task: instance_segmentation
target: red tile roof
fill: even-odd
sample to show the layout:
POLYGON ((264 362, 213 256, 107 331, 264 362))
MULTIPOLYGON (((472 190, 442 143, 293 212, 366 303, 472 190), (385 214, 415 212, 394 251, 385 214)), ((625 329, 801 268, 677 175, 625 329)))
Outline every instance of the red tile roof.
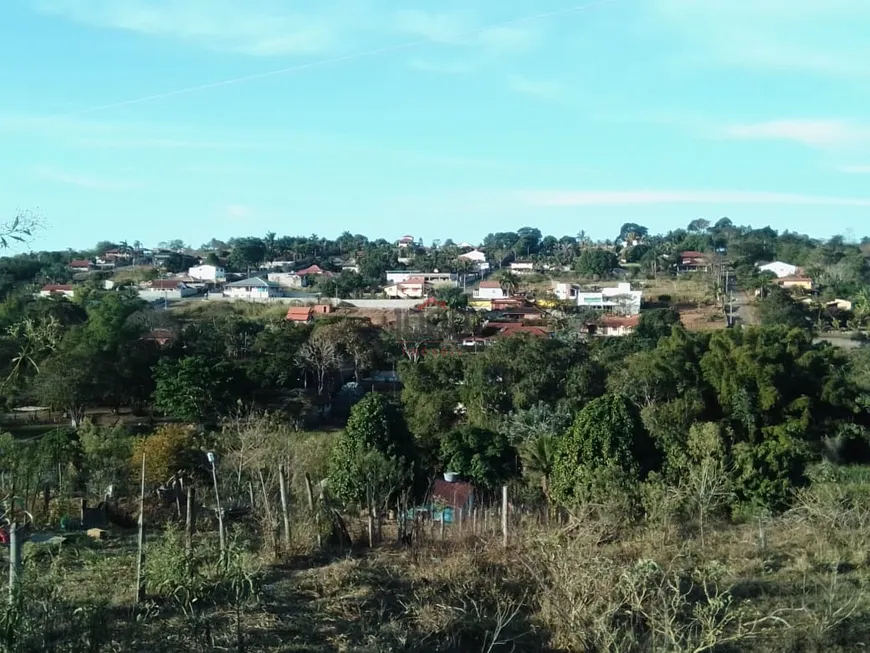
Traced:
POLYGON ((640 318, 640 315, 625 316, 611 315, 606 315, 601 318, 601 325, 607 327, 613 328, 624 327, 629 327, 633 328, 638 326, 640 318))
POLYGON ((149 288, 157 290, 176 290, 184 283, 177 279, 158 279, 156 280, 152 280, 149 284, 149 288))
POLYGON ((43 286, 42 290, 48 292, 64 292, 73 290, 73 286, 69 284, 48 284, 43 286))
POLYGON ((88 268, 92 265, 91 261, 87 260, 74 260, 69 263, 69 267, 76 268, 81 267, 88 268))
POLYGON ((498 281, 482 281, 479 285, 480 288, 501 288, 501 283, 498 281))
POLYGON ((690 250, 679 253, 682 258, 703 258, 707 255, 698 251, 690 250))
POLYGON ((470 483, 464 482, 448 482, 442 478, 435 481, 432 493, 432 501, 439 503, 457 510, 468 506, 469 499, 473 497, 474 491, 474 487, 470 483))
POLYGON ((402 286, 405 285, 424 285, 426 280, 422 277, 411 277, 402 282, 396 285, 402 286))
POLYGON ((533 336, 540 337, 547 337, 550 335, 549 331, 541 327, 525 325, 518 323, 504 323, 502 324, 494 325, 498 330, 500 334, 508 336, 520 333, 526 333, 533 336))
POLYGON ((312 307, 290 307, 286 315, 285 319, 289 321, 300 322, 308 322, 311 318, 313 312, 312 307))
POLYGON ((319 274, 323 274, 324 270, 318 265, 315 264, 297 271, 296 274, 300 276, 319 274))

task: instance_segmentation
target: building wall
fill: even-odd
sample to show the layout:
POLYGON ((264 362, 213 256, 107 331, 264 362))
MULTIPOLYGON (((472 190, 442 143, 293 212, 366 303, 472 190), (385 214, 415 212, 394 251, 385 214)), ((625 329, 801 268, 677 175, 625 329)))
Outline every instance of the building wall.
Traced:
POLYGON ((278 289, 270 287, 253 287, 249 288, 235 287, 228 287, 224 289, 224 294, 230 298, 239 299, 266 299, 278 296, 280 293, 278 289))
POLYGON ((269 281, 277 283, 281 286, 287 288, 300 288, 305 285, 303 277, 293 273, 269 273, 267 277, 269 281))
POLYGON ((759 271, 769 271, 774 273, 779 278, 790 276, 794 275, 797 271, 797 267, 793 265, 778 261, 776 261, 759 267, 759 271))
POLYGON ((144 300, 147 301, 175 300, 191 296, 196 294, 196 290, 192 288, 183 288, 185 289, 169 290, 143 289, 139 290, 139 297, 144 300))
POLYGON ((503 288, 499 287, 500 288, 479 288, 474 290, 473 297, 476 299, 486 299, 490 300, 495 299, 505 299, 507 296, 503 288))

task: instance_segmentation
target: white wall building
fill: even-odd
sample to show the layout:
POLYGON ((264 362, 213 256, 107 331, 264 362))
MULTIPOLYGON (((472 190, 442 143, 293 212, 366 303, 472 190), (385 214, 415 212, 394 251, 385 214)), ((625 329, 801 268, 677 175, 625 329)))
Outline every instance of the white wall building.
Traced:
POLYGON ((266 300, 272 298, 281 296, 281 288, 276 282, 267 280, 260 277, 251 278, 227 284, 224 288, 223 295, 231 299, 254 300, 266 300))
POLYGON ((139 297, 145 301, 176 300, 197 294, 197 290, 189 286, 182 281, 175 279, 161 279, 148 282, 139 289, 139 297))
POLYGON ((223 267, 206 264, 189 268, 188 272, 188 276, 192 279, 196 281, 216 283, 226 281, 226 271, 223 267))
POLYGON ((615 287, 604 288, 596 292, 586 292, 576 291, 577 306, 591 308, 624 315, 634 315, 639 313, 642 300, 642 291, 632 291, 630 283, 620 283, 615 287))
POLYGON ((499 281, 488 280, 480 283, 479 288, 473 291, 473 299, 491 300, 496 299, 504 299, 508 297, 508 295, 502 287, 499 281))
POLYGON ((398 299, 423 298, 427 293, 430 285, 421 277, 415 277, 386 287, 384 291, 387 296, 394 299, 398 299))
POLYGON ((774 273, 779 278, 795 276, 798 271, 798 267, 781 261, 775 261, 758 267, 761 272, 767 271, 774 273))
POLYGON ((305 279, 306 278, 295 273, 290 273, 281 272, 277 273, 269 273, 267 277, 268 281, 276 283, 283 288, 303 288, 306 284, 305 279))
POLYGON ((411 271, 386 271, 387 285, 393 285, 406 282, 412 279, 422 279, 427 283, 437 286, 458 286, 458 281, 456 275, 450 273, 411 271))
POLYGON ((43 286, 38 295, 45 298, 52 297, 63 297, 70 298, 74 297, 75 292, 74 290, 74 286, 69 284, 50 284, 43 286))
POLYGON ((534 263, 531 261, 515 261, 510 263, 510 270, 517 274, 532 274, 534 271, 534 263))

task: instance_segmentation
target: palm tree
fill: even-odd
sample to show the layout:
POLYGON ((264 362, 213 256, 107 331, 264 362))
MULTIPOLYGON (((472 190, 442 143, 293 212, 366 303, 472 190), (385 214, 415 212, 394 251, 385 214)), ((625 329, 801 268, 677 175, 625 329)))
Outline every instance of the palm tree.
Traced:
POLYGON ((518 292, 519 288, 519 277, 511 271, 505 271, 500 274, 500 282, 503 288, 512 296, 518 292))
POLYGON ((556 447, 556 437, 544 434, 522 444, 519 451, 523 466, 523 470, 526 475, 539 478, 542 491, 549 504, 550 498, 550 480, 555 463, 556 447))

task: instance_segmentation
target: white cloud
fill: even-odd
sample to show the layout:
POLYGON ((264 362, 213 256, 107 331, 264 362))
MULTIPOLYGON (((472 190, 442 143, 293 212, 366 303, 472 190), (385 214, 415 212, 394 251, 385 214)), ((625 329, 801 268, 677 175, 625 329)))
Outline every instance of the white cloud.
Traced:
POLYGON ((870 29, 870 4, 864 0, 653 0, 652 5, 655 16, 676 32, 685 42, 685 60, 695 63, 715 63, 756 70, 791 71, 807 72, 829 76, 850 77, 870 75, 870 45, 865 36, 870 29))
POLYGON ((821 149, 836 149, 859 146, 870 142, 870 127, 848 121, 838 120, 783 119, 750 124, 733 125, 725 129, 725 136, 738 139, 757 140, 775 140, 796 142, 806 146, 821 149))
POLYGON ((548 99, 553 99, 561 96, 563 91, 562 86, 556 82, 545 80, 535 80, 519 75, 514 75, 509 77, 507 81, 509 89, 517 93, 548 99))
POLYGON ((419 58, 413 58, 408 61, 408 67, 415 70, 426 72, 448 75, 462 75, 469 74, 476 71, 479 67, 479 62, 468 60, 463 61, 459 60, 452 61, 448 60, 442 61, 419 58))
POLYGON ((226 219, 233 221, 240 221, 242 222, 251 220, 255 216, 255 212, 250 206, 238 204, 228 205, 225 209, 224 214, 226 219))
POLYGON ((135 182, 110 179, 59 169, 52 166, 38 166, 33 169, 33 173, 42 180, 78 187, 85 189, 115 191, 136 189, 141 187, 141 183, 135 182))
POLYGON ((534 190, 517 193, 518 199, 531 206, 546 207, 611 206, 653 205, 659 204, 782 205, 870 206, 870 198, 848 198, 769 192, 723 190, 717 191, 675 190, 633 190, 611 191, 589 190, 534 190))
POLYGON ((252 0, 242 3, 235 0, 36 0, 35 5, 41 11, 93 26, 124 30, 181 41, 208 48, 261 56, 323 53, 335 49, 340 42, 346 26, 338 17, 327 12, 316 13, 291 12, 284 4, 270 0, 252 0))

